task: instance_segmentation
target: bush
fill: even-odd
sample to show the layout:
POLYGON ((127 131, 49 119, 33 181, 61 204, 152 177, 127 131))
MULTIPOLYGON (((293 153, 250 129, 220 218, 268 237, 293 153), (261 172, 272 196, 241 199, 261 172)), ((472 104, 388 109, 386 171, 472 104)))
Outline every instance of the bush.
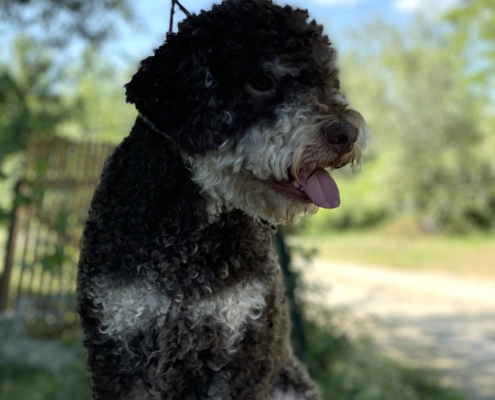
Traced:
MULTIPOLYGON (((60 368, 51 368, 47 366, 30 366, 20 362, 10 363, 6 366, 0 367, 0 398, 12 400, 91 400, 89 381, 89 375, 86 369, 84 351, 82 347, 82 341, 80 338, 71 345, 65 344, 65 352, 75 353, 75 357, 71 358, 72 361, 64 365, 60 368)), ((57 354, 52 354, 52 357, 57 357, 57 354)))

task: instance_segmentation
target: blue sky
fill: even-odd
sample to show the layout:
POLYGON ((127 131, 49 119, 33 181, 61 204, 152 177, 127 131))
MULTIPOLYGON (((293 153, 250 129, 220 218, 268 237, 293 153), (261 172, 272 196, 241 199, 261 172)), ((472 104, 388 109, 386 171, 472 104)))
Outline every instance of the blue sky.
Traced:
MULTIPOLYGON (((458 4, 462 0, 273 0, 279 5, 289 4, 294 7, 308 9, 311 17, 324 26, 334 46, 341 52, 345 52, 353 42, 347 38, 350 30, 358 31, 364 25, 373 24, 377 17, 399 26, 405 26, 415 13, 424 13, 434 16, 458 4)), ((118 64, 125 69, 135 70, 140 60, 152 54, 154 49, 163 43, 169 24, 170 8, 171 0, 141 0, 130 1, 137 15, 138 25, 130 27, 122 22, 117 28, 114 38, 105 44, 106 54, 110 55, 118 64)), ((218 3, 222 0, 182 0, 181 3, 192 13, 198 13, 201 9, 209 10, 214 3, 218 3)), ((1 30, 2 42, 9 43, 16 31, 1 30)), ((0 46, 0 59, 9 59, 9 52, 7 46, 0 46)), ((174 20, 175 24, 186 16, 177 10, 174 20)), ((78 57, 78 51, 81 47, 76 43, 74 47, 74 57, 78 57)))
MULTIPOLYGON (((360 26, 370 23, 378 17, 395 24, 404 26, 415 12, 420 12, 430 14, 443 11, 457 4, 459 0, 305 0, 275 0, 279 5, 288 4, 294 7, 309 9, 310 16, 325 26, 326 32, 339 50, 347 50, 346 33, 351 29, 359 30, 360 26)), ((153 49, 159 46, 164 40, 168 29, 170 10, 170 0, 141 0, 134 3, 140 23, 140 29, 123 27, 119 28, 120 34, 106 46, 112 47, 113 54, 118 54, 123 62, 136 61, 152 54, 153 49)), ((210 9, 212 4, 221 1, 203 0, 182 0, 181 4, 192 13, 197 13, 202 9, 210 9)), ((184 19, 184 15, 179 10, 175 15, 174 22, 184 19)))

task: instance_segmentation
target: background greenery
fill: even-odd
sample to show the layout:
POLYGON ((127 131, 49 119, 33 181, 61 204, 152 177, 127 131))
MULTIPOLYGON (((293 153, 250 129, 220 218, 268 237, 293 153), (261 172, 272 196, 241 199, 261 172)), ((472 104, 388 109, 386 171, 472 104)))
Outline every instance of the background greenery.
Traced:
MULTIPOLYGON (((495 139, 491 129, 495 121, 492 71, 495 66, 495 37, 493 0, 472 0, 439 19, 417 17, 409 26, 397 27, 378 20, 354 32, 350 50, 340 55, 343 89, 352 106, 362 112, 369 124, 372 136, 364 165, 365 173, 355 175, 350 168, 335 172, 342 194, 342 207, 329 212, 323 211, 303 224, 302 231, 375 227, 384 222, 407 218, 409 223, 428 233, 442 232, 455 233, 477 230, 493 231, 495 223, 495 139)), ((132 10, 125 1, 79 2, 72 0, 44 0, 36 7, 27 2, 11 0, 1 3, 4 10, 0 23, 14 25, 18 30, 0 64, 0 158, 3 177, 13 175, 18 168, 9 167, 9 158, 21 157, 28 137, 32 135, 47 137, 61 135, 73 138, 119 142, 128 131, 136 114, 133 108, 124 102, 122 85, 129 80, 131 67, 118 66, 100 52, 101 43, 110 33, 103 19, 100 26, 83 27, 69 20, 58 34, 60 40, 35 34, 34 20, 41 26, 59 23, 59 19, 92 12, 132 22, 132 10), (51 2, 55 11, 38 20, 23 18, 22 9, 41 13, 51 2), (73 51, 70 39, 77 44, 77 56, 68 60, 60 54, 73 51), (66 7, 76 7, 66 16, 66 7)))

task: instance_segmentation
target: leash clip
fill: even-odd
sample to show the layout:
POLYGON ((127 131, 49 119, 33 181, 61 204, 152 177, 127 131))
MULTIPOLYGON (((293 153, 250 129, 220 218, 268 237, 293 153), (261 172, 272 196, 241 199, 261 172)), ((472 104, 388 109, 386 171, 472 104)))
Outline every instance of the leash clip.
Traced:
POLYGON ((187 16, 191 15, 190 14, 184 6, 177 0, 171 0, 172 2, 172 4, 170 16, 170 22, 168 34, 169 35, 173 33, 173 18, 175 11, 175 5, 177 4, 181 11, 187 16))

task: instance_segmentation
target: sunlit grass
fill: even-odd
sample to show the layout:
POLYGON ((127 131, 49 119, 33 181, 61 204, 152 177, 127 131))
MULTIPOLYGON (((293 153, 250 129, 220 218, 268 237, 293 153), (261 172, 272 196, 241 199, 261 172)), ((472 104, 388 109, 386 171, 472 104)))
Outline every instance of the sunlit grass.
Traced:
POLYGON ((294 236, 289 239, 290 244, 307 248, 313 247, 317 249, 316 257, 329 261, 356 263, 360 264, 401 269, 442 272, 465 276, 495 279, 495 236, 478 234, 469 236, 396 236, 380 232, 361 232, 345 233, 339 232, 333 234, 302 236, 294 236))

